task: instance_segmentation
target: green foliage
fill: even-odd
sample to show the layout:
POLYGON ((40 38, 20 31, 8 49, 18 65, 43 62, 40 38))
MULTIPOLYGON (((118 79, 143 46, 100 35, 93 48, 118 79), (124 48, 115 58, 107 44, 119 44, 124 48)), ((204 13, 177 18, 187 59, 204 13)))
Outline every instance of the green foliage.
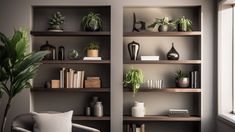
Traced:
POLYGON ((60 12, 56 12, 56 13, 52 15, 49 19, 49 22, 48 22, 50 26, 59 26, 63 24, 64 23, 65 17, 63 16, 62 15, 60 12))
POLYGON ((81 25, 84 31, 85 31, 87 27, 93 27, 94 25, 98 25, 100 28, 101 30, 102 26, 102 19, 98 16, 101 14, 97 14, 93 12, 91 12, 86 16, 84 16, 82 20, 81 25))
POLYGON ((100 45, 99 42, 93 41, 91 41, 86 48, 86 50, 99 50, 100 49, 100 45))
POLYGON ((170 26, 174 26, 174 23, 171 22, 171 19, 170 21, 168 17, 165 17, 161 19, 160 18, 156 18, 154 22, 150 25, 149 24, 148 28, 155 28, 156 26, 165 25, 170 26))
POLYGON ((131 85, 132 89, 134 94, 137 93, 141 85, 144 81, 144 76, 142 70, 133 68, 131 68, 125 75, 124 81, 123 82, 125 87, 128 87, 126 86, 131 85))
POLYGON ((29 88, 32 86, 29 82, 29 80, 33 78, 35 75, 40 63, 43 58, 48 52, 42 52, 32 53, 26 54, 29 44, 28 35, 26 30, 20 29, 19 31, 15 31, 13 37, 11 38, 7 38, 4 34, 0 33, 0 39, 3 45, 0 46, 0 91, 5 93, 9 98, 12 98, 25 88, 29 88))
POLYGON ((191 20, 186 18, 184 16, 178 20, 179 27, 181 28, 185 27, 186 29, 186 31, 192 31, 192 21, 191 20))
POLYGON ((188 74, 184 72, 180 69, 175 73, 175 75, 176 77, 174 78, 178 79, 186 77, 188 77, 188 74))

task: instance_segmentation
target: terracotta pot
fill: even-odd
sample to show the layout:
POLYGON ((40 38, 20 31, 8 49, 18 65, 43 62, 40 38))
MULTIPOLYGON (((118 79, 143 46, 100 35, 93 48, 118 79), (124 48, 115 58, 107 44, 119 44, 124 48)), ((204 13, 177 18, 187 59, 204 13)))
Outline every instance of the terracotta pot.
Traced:
POLYGON ((87 57, 98 57, 99 55, 98 50, 87 50, 87 57))

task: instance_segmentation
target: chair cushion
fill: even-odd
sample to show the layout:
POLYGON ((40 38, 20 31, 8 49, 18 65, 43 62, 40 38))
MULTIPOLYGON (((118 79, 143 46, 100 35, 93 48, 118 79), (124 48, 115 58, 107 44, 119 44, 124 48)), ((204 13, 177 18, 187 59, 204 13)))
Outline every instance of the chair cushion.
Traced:
POLYGON ((67 111, 69 112, 61 113, 56 113, 50 114, 52 113, 35 113, 33 114, 33 118, 35 123, 34 124, 34 132, 72 132, 72 119, 73 111, 67 111))

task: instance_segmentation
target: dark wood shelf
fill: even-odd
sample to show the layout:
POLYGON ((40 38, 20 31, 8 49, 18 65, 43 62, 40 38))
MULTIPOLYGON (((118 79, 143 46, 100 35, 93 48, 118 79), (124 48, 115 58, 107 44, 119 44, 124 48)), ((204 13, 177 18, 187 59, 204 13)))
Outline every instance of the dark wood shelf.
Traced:
POLYGON ((32 88, 31 91, 34 92, 110 92, 110 88, 32 88))
POLYGON ((173 121, 177 121, 175 122, 182 121, 201 121, 201 117, 197 116, 181 117, 170 117, 166 115, 167 116, 153 115, 149 115, 144 117, 140 117, 124 116, 123 119, 125 121, 170 121, 168 122, 173 121))
POLYGON ((110 120, 110 116, 97 117, 91 116, 73 116, 72 120, 75 121, 109 121, 110 120))
POLYGON ((134 60, 130 60, 128 61, 124 61, 124 64, 201 64, 201 60, 166 60, 152 61, 148 61, 134 60))
MULTIPOLYGON (((181 93, 201 93, 201 89, 199 88, 165 88, 159 89, 155 88, 155 89, 144 88, 140 88, 138 92, 166 92, 181 93)), ((124 92, 132 92, 132 89, 130 88, 124 88, 124 92)))
POLYGON ((31 31, 31 35, 36 36, 110 36, 110 32, 108 31, 92 32, 75 31, 73 32, 71 31, 57 32, 41 31, 31 31))
POLYGON ((46 64, 110 64, 110 60, 45 60, 41 63, 46 64))
POLYGON ((201 32, 200 31, 184 32, 154 32, 146 31, 144 32, 127 32, 123 33, 123 36, 126 37, 151 37, 166 36, 166 37, 169 36, 174 37, 174 36, 178 37, 177 36, 181 37, 179 36, 200 36, 201 34, 201 32))

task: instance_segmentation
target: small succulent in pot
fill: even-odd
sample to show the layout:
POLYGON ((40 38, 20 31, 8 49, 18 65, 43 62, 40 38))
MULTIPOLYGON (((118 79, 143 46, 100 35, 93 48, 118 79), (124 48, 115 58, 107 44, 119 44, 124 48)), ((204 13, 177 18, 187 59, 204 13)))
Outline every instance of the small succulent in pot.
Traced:
POLYGON ((83 17, 81 24, 81 28, 85 31, 102 31, 102 27, 103 27, 102 23, 102 19, 98 16, 101 15, 93 12, 90 12, 89 14, 83 17))
POLYGON ((164 17, 164 18, 159 19, 161 18, 156 18, 155 22, 153 22, 150 26, 149 24, 148 28, 157 28, 158 25, 158 31, 161 32, 167 32, 169 29, 169 27, 174 25, 174 23, 171 23, 171 22, 168 17, 164 17))
POLYGON ((190 80, 188 74, 184 72, 180 69, 174 74, 176 75, 175 79, 176 83, 176 86, 180 88, 185 88, 189 87, 190 80))
POLYGON ((56 12, 56 13, 52 15, 49 19, 49 22, 48 23, 50 27, 48 29, 49 31, 62 32, 63 30, 62 26, 64 23, 65 17, 63 16, 62 15, 60 12, 56 12))
POLYGON ((95 41, 91 41, 85 49, 86 49, 87 53, 87 57, 98 57, 99 55, 100 44, 99 43, 95 41))
POLYGON ((137 69, 132 67, 125 75, 123 83, 124 85, 124 87, 130 86, 132 89, 134 94, 136 94, 138 91, 141 85, 144 81, 144 77, 143 73, 141 69, 137 69))
POLYGON ((184 31, 182 32, 192 31, 192 21, 191 20, 186 18, 184 16, 178 20, 178 31, 184 31))

